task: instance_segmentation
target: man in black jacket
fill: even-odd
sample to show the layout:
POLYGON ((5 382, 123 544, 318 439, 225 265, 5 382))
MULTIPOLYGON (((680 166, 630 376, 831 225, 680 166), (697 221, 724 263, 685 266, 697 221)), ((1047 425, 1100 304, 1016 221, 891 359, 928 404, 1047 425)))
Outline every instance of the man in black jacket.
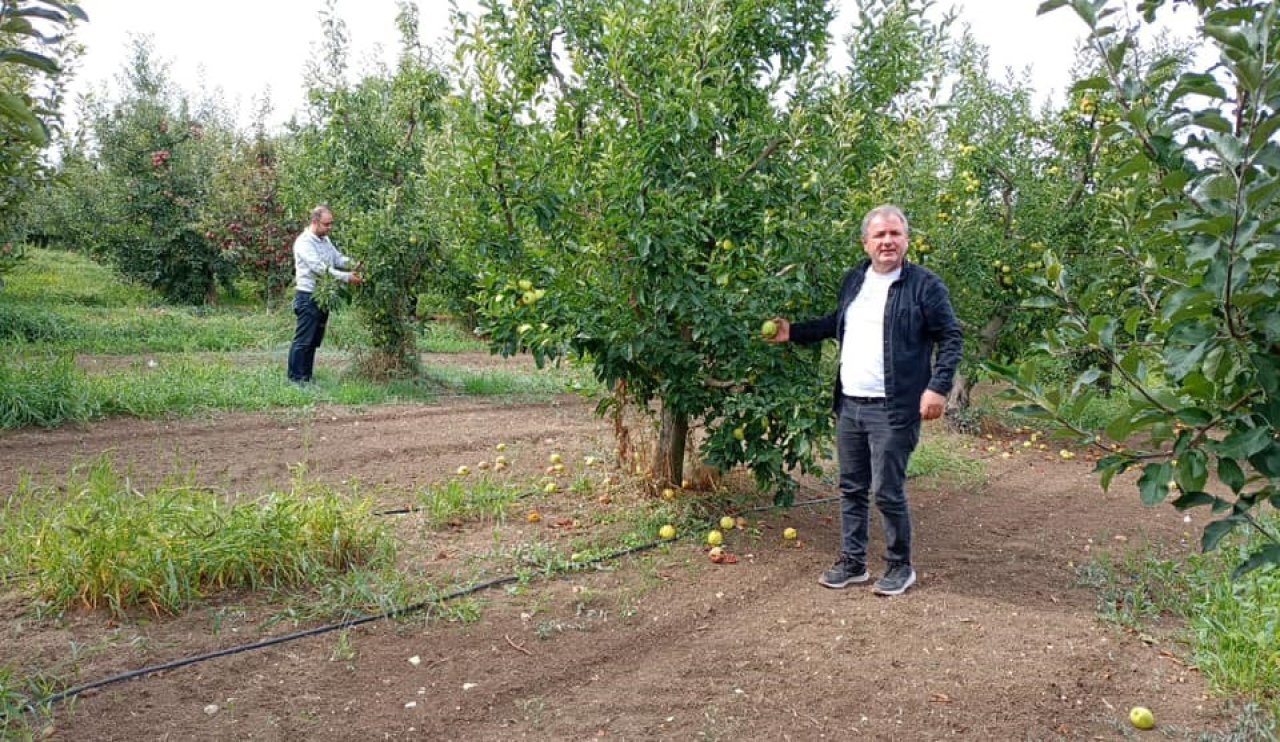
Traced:
POLYGON ((839 560, 818 579, 825 587, 842 588, 871 580, 866 564, 869 517, 869 494, 873 492, 884 522, 887 570, 874 586, 876 594, 901 595, 917 581, 911 558, 911 522, 905 487, 907 462, 919 439, 921 421, 941 417, 962 354, 962 333, 941 278, 922 267, 905 261, 909 232, 907 219, 899 207, 885 204, 870 211, 862 222, 862 242, 868 258, 844 276, 835 314, 794 325, 779 317, 774 342, 812 343, 835 337, 840 345, 840 362, 834 394, 842 508, 842 542, 839 560))

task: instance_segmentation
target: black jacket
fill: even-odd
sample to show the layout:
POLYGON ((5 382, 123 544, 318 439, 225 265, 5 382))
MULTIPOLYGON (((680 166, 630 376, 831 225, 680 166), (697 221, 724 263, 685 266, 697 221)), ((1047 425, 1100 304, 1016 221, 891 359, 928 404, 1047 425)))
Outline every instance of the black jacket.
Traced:
MULTIPOLYGON (((900 276, 890 287, 886 303, 884 330, 885 386, 890 423, 896 428, 919 424, 919 398, 927 388, 945 396, 950 393, 962 352, 963 334, 950 303, 948 289, 936 274, 918 265, 904 262, 900 276)), ((818 319, 793 324, 790 329, 790 341, 806 345, 833 337, 843 343, 846 310, 860 290, 870 263, 868 259, 847 273, 843 279, 836 312, 818 319)), ((832 410, 838 415, 842 398, 839 374, 837 369, 832 410)))

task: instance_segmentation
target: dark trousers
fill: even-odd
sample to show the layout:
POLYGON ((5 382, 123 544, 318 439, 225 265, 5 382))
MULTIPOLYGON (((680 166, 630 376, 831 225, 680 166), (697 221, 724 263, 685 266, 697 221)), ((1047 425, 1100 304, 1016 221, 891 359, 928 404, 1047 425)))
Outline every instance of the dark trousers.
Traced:
POLYGON ((847 559, 866 564, 869 517, 869 495, 873 493, 884 524, 886 548, 885 560, 891 564, 911 564, 911 521, 905 488, 908 459, 919 441, 919 423, 906 428, 893 428, 889 422, 887 408, 883 401, 861 402, 845 397, 842 401, 837 424, 837 444, 840 473, 839 485, 842 507, 842 553, 847 559))
POLYGON ((316 350, 320 347, 323 341, 327 325, 328 313, 320 309, 313 299, 310 292, 297 291, 295 295, 293 307, 297 320, 295 332, 288 358, 288 379, 294 382, 312 382, 316 350))

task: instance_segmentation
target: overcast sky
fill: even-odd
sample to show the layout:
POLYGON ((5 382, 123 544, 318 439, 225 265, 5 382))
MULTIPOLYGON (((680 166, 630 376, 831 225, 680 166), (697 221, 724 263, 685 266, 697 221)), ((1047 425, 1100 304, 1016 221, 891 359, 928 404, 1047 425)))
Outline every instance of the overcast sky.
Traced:
MULTIPOLYGON (((270 91, 274 112, 272 123, 280 123, 302 107, 305 60, 321 37, 319 14, 324 0, 221 0, 217 2, 176 2, 172 0, 81 0, 91 20, 77 32, 87 49, 73 92, 113 85, 127 61, 130 35, 151 35, 158 57, 169 64, 172 78, 187 92, 220 89, 228 107, 239 112, 242 124, 248 122, 254 99, 270 91)), ((961 21, 970 25, 977 40, 989 47, 993 70, 1029 69, 1039 100, 1061 100, 1083 23, 1067 8, 1037 18, 1036 9, 1042 0, 962 0, 956 3, 961 21)), ((397 45, 395 0, 336 0, 337 15, 346 21, 351 35, 353 67, 360 68, 373 59, 393 63, 397 45)), ((419 0, 424 41, 433 42, 448 32, 449 0, 419 0)), ((846 36, 854 19, 854 2, 845 0, 835 3, 840 11, 831 31, 838 42, 846 36)), ((1170 25, 1177 33, 1190 34, 1194 15, 1185 10, 1172 14, 1170 25)), ((474 0, 458 0, 459 7, 475 8, 474 0)))

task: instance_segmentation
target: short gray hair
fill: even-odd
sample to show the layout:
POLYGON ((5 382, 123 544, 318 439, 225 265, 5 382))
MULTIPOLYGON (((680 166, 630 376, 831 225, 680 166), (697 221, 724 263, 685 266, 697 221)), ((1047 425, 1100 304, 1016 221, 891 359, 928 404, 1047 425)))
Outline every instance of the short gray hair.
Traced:
POLYGON ((325 213, 332 215, 333 213, 331 209, 325 204, 321 204, 314 207, 310 213, 310 219, 312 223, 319 222, 325 213))
POLYGON ((867 213, 862 221, 861 228, 861 237, 864 241, 868 235, 869 227, 871 222, 878 217, 887 216, 893 216, 899 219, 903 225, 905 233, 909 236, 910 232, 909 223, 905 214, 901 208, 892 204, 884 204, 874 208, 867 213))

